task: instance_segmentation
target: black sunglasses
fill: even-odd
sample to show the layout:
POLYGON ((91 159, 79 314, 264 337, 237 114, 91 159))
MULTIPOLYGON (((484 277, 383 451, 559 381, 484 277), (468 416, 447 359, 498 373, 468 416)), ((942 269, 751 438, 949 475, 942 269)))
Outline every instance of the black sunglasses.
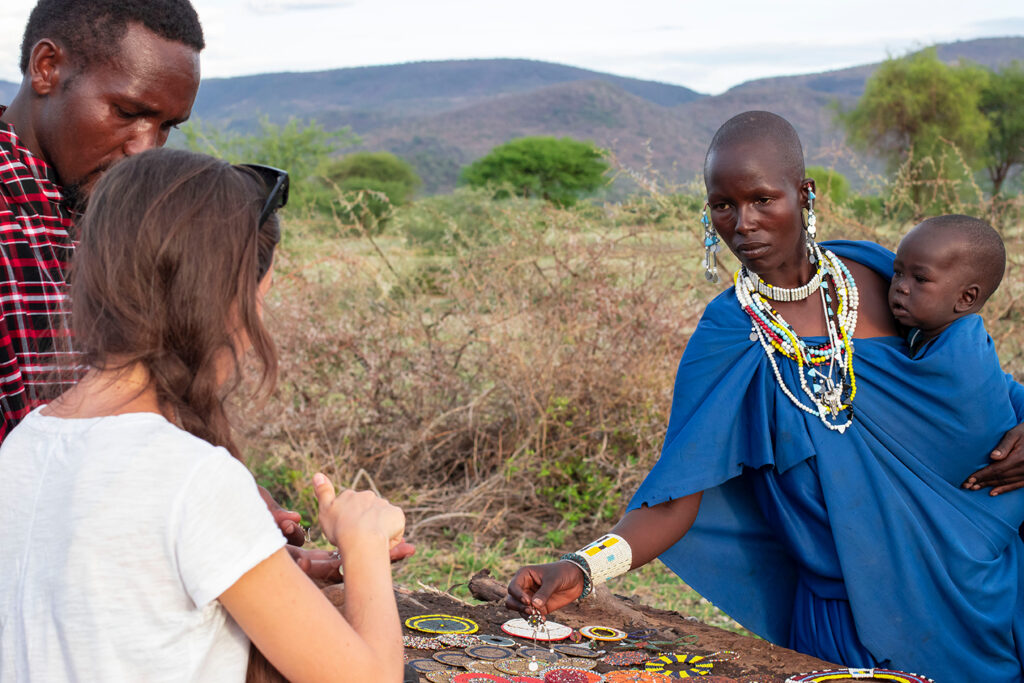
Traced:
POLYGON ((287 204, 289 188, 289 177, 286 171, 270 166, 255 164, 239 164, 239 166, 252 170, 259 176, 268 190, 268 195, 260 214, 258 224, 258 228, 262 226, 273 212, 283 207, 287 204))

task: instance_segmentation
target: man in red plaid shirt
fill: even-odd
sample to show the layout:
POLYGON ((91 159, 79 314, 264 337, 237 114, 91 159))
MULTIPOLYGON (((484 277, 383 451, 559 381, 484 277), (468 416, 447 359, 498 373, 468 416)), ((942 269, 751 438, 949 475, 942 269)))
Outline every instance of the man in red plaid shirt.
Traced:
POLYGON ((170 128, 188 119, 199 84, 199 51, 205 46, 197 15, 188 0, 116 0, 41 0, 31 14, 22 46, 21 69, 25 78, 10 107, 0 109, 0 417, 0 441, 32 409, 61 391, 62 382, 68 381, 65 336, 65 284, 74 247, 73 220, 99 176, 119 159, 165 143, 170 128))

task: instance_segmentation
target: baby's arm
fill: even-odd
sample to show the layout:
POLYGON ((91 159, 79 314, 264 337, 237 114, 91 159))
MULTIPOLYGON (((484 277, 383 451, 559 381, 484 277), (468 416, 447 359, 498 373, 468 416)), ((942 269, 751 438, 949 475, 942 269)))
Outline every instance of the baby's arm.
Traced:
POLYGON ((318 474, 313 481, 320 504, 320 520, 326 537, 338 546, 343 558, 346 592, 343 618, 282 548, 248 572, 220 596, 220 601, 265 656, 290 681, 402 681, 403 650, 397 606, 393 595, 388 550, 400 541, 405 528, 403 511, 370 492, 343 491, 337 498, 328 479, 318 474))

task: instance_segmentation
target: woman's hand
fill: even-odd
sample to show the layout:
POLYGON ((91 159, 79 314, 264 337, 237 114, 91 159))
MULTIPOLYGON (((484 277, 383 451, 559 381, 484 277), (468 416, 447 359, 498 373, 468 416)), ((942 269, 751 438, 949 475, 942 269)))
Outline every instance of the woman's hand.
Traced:
POLYGON ((371 491, 354 491, 347 488, 336 495, 332 484, 323 474, 317 473, 314 477, 314 490, 319 502, 320 514, 320 524, 326 538, 340 550, 343 557, 348 544, 360 545, 363 541, 377 537, 387 541, 387 548, 393 548, 402 543, 405 529, 405 519, 403 511, 371 491))
POLYGON ((989 487, 993 487, 989 494, 994 496, 1024 487, 1024 423, 1007 431, 997 446, 990 454, 991 464, 971 474, 961 486, 973 490, 989 487))
POLYGON ((545 615, 562 607, 579 597, 584 587, 584 576, 582 570, 575 564, 565 561, 524 567, 518 570, 509 583, 506 601, 506 608, 527 614, 537 613, 545 615))

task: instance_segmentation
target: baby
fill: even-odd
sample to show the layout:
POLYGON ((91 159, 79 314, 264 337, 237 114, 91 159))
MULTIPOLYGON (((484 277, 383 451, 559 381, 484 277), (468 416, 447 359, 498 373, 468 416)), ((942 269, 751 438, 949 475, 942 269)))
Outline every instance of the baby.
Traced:
POLYGON ((894 272, 889 291, 889 305, 896 320, 909 330, 907 340, 912 352, 916 351, 962 317, 980 311, 986 301, 998 287, 1004 274, 1006 254, 1003 243, 998 233, 984 221, 964 215, 946 215, 927 219, 909 231, 899 244, 894 261, 894 272))

